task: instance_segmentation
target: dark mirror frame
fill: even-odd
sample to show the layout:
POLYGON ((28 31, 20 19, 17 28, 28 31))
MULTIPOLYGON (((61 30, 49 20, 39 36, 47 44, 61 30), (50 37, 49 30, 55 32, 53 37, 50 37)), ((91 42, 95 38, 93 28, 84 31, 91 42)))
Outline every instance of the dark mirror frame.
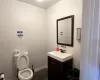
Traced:
POLYGON ((74 15, 70 15, 72 16, 68 16, 63 18, 57 19, 57 44, 60 45, 64 45, 73 47, 74 43, 74 15), (58 22, 62 20, 69 19, 70 17, 72 21, 71 26, 71 44, 61 43, 58 42, 58 29, 59 27, 58 22))

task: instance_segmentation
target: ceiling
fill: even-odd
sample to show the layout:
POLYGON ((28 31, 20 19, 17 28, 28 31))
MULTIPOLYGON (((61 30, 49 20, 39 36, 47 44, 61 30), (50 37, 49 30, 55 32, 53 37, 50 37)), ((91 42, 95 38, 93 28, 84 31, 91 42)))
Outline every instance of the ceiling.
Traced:
POLYGON ((27 3, 33 5, 46 9, 48 8, 59 1, 61 0, 19 0, 19 1, 27 3))

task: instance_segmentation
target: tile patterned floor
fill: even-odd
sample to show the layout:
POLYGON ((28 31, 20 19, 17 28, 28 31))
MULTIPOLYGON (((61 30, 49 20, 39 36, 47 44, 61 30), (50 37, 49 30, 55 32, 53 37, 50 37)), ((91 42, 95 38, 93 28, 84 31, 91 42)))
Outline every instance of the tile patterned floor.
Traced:
POLYGON ((44 69, 38 72, 34 73, 34 78, 31 80, 48 80, 48 69, 44 69))

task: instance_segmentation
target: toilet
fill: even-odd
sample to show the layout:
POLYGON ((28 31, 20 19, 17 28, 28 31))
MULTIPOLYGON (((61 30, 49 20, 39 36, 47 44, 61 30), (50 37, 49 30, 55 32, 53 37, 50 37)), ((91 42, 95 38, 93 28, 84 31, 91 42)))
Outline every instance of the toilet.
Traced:
POLYGON ((28 52, 23 52, 25 53, 18 53, 14 55, 15 59, 15 63, 17 68, 19 71, 18 72, 18 76, 19 80, 31 80, 33 77, 33 72, 29 67, 28 69, 29 63, 29 61, 28 52))

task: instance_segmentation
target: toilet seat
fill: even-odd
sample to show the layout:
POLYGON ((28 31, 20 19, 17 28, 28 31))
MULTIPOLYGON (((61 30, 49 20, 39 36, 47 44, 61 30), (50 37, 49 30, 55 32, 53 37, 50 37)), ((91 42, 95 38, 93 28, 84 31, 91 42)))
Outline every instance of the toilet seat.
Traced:
POLYGON ((18 58, 17 61, 17 66, 19 70, 22 70, 28 68, 29 64, 29 56, 28 58, 27 54, 23 53, 21 53, 18 58))
POLYGON ((33 75, 33 73, 31 69, 28 68, 20 71, 19 70, 18 76, 20 80, 28 80, 32 79, 33 75))

